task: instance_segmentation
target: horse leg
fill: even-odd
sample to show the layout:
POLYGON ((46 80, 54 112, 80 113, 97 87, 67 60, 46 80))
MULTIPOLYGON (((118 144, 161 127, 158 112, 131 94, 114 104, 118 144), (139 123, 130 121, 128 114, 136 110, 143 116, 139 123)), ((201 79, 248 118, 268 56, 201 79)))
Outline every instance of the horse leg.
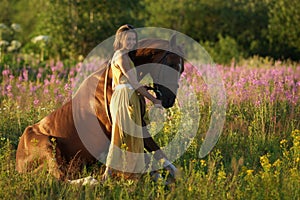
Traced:
POLYGON ((144 117, 146 113, 146 105, 145 98, 141 95, 139 95, 140 104, 141 110, 143 132, 143 136, 144 146, 148 152, 155 152, 154 157, 157 160, 165 159, 167 158, 166 156, 157 144, 153 139, 148 131, 146 127, 147 125, 144 119, 144 117))
MULTIPOLYGON (((168 157, 165 154, 160 148, 157 144, 153 139, 150 134, 147 130, 145 130, 143 131, 144 137, 143 135, 144 139, 143 137, 144 142, 144 146, 148 152, 155 152, 154 154, 154 158, 157 160, 165 159, 168 157)), ((147 126, 143 124, 143 127, 147 126)), ((143 123, 145 123, 144 120, 143 123)))
POLYGON ((16 154, 16 170, 21 173, 29 172, 31 171, 36 172, 43 168, 46 164, 48 172, 58 179, 62 180, 64 178, 64 174, 59 166, 58 161, 62 161, 61 157, 61 153, 59 149, 55 144, 53 137, 41 134, 32 126, 28 126, 25 130, 23 134, 20 139, 16 154))
MULTIPOLYGON (((169 171, 170 175, 174 177, 175 178, 179 176, 179 170, 170 162, 165 154, 160 148, 157 144, 153 139, 150 134, 145 128, 143 132, 144 136, 144 146, 148 152, 155 152, 153 156, 154 156, 155 159, 162 162, 164 168, 169 171)), ((151 162, 149 158, 146 158, 146 163, 148 164, 151 162)), ((143 127, 147 126, 146 125, 146 123, 142 120, 143 127)), ((158 176, 157 173, 154 172, 155 176, 158 176)))

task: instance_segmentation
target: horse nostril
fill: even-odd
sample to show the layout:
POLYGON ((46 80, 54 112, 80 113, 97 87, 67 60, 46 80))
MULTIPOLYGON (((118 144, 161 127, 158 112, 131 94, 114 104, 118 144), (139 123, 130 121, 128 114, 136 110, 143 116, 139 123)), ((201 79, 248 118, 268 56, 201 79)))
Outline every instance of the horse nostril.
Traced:
POLYGON ((162 106, 165 108, 169 108, 169 104, 164 100, 162 100, 162 106))

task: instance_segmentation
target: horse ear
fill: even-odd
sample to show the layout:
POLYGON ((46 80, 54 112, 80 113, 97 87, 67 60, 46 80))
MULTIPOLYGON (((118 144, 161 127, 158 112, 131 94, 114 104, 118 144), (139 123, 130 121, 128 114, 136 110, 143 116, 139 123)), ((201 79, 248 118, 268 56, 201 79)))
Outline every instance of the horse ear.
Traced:
POLYGON ((178 46, 177 43, 177 34, 175 33, 171 36, 169 46, 171 51, 178 54, 179 56, 183 57, 184 55, 184 43, 179 44, 178 46))
POLYGON ((177 36, 177 34, 175 33, 171 36, 169 45, 171 49, 172 50, 176 50, 177 48, 177 43, 176 45, 177 40, 176 42, 177 36))

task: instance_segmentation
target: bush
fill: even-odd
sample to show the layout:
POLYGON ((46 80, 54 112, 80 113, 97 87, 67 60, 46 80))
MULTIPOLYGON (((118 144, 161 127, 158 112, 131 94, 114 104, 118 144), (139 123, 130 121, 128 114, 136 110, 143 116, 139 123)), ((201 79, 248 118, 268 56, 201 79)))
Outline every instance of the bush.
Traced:
POLYGON ((232 62, 238 62, 243 55, 243 53, 240 49, 240 48, 235 39, 229 36, 222 37, 224 36, 220 35, 218 36, 219 40, 215 43, 214 43, 206 41, 203 45, 210 55, 215 62, 221 64, 228 65, 232 62))

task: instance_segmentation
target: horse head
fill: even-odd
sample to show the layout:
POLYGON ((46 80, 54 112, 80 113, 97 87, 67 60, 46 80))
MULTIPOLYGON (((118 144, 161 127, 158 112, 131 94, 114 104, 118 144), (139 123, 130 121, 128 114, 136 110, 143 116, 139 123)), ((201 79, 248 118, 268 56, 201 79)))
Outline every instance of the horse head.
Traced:
POLYGON ((176 35, 173 35, 170 40, 154 39, 149 39, 141 40, 138 45, 138 48, 133 55, 132 59, 135 64, 138 73, 139 79, 142 79, 146 74, 150 74, 153 80, 153 87, 148 87, 153 89, 156 94, 157 98, 161 100, 164 108, 169 108, 174 105, 179 85, 178 83, 181 75, 184 70, 184 63, 182 49, 176 43, 176 35))

